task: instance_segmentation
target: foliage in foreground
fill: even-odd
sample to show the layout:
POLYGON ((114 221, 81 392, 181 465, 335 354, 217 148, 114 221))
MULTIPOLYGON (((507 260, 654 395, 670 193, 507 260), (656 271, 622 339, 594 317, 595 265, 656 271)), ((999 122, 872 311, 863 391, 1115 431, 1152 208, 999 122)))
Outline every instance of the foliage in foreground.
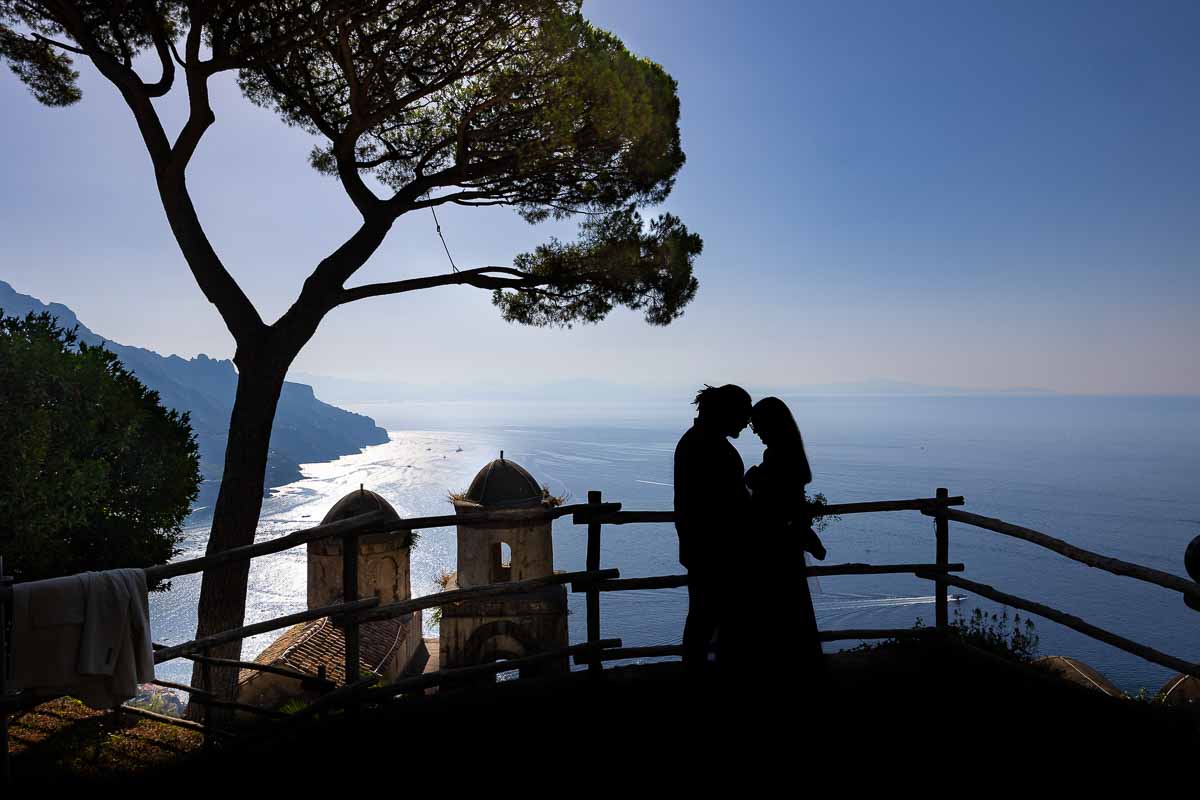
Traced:
POLYGON ((826 496, 822 493, 816 493, 805 498, 811 520, 811 527, 817 533, 823 532, 831 522, 840 521, 840 516, 828 514, 825 509, 829 505, 826 496))
POLYGON ((950 626, 952 634, 962 641, 996 655, 1023 663, 1031 663, 1037 657, 1040 640, 1032 619, 1028 617, 1022 618, 1019 612, 1014 613, 1010 629, 1007 607, 999 613, 986 613, 979 608, 974 608, 969 619, 956 607, 950 626))
POLYGON ((75 332, 60 328, 46 312, 21 318, 0 316, 0 452, 0 520, 13 540, 4 542, 5 570, 24 581, 105 569, 163 564, 176 554, 182 526, 200 483, 197 446, 187 416, 162 407, 157 396, 122 366, 114 353, 78 341, 75 332))
MULTIPOLYGON (((1022 663, 1032 663, 1037 657, 1040 640, 1032 619, 1015 613, 1011 619, 1011 628, 1007 607, 999 613, 987 613, 978 607, 974 609, 968 619, 957 607, 949 624, 950 635, 959 641, 979 648, 999 657, 1022 663)), ((893 638, 876 642, 866 642, 852 648, 848 648, 846 652, 870 652, 884 647, 911 646, 914 640, 893 638)), ((926 627, 922 618, 918 617, 913 627, 919 630, 926 627)))

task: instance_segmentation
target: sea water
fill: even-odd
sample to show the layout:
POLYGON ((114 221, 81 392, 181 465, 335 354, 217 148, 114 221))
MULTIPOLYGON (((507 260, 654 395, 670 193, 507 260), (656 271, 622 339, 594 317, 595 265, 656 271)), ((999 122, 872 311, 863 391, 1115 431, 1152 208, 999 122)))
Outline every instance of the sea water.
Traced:
MULTIPOLYGON (((815 478, 808 491, 824 493, 831 503, 930 497, 939 486, 966 497, 965 509, 1042 531, 1089 550, 1184 576, 1183 552, 1200 527, 1200 398, 812 396, 787 398, 803 432, 815 478)), ((448 493, 464 489, 478 470, 500 453, 524 466, 553 493, 581 503, 592 489, 629 510, 671 510, 674 443, 693 421, 687 399, 674 403, 573 404, 406 403, 351 406, 389 429, 391 441, 333 462, 304 465, 304 479, 273 491, 264 503, 258 541, 316 524, 337 499, 362 485, 383 495, 403 517, 452 513, 448 493)), ((1187 608, 1178 593, 1083 566, 1034 545, 981 529, 950 523, 950 559, 967 565, 964 577, 1071 613, 1101 627, 1185 659, 1200 660, 1200 614, 1187 608)), ((825 577, 813 603, 822 629, 901 628, 934 621, 933 584, 910 576, 825 577)), ((823 532, 829 563, 922 563, 935 559, 934 521, 912 511, 844 516, 823 532)), ((602 633, 634 646, 678 643, 687 606, 686 589, 602 594, 602 633)), ((1042 655, 1063 654, 1087 661, 1125 691, 1156 690, 1173 673, 1041 618, 1034 618, 1042 655)), ((623 577, 679 574, 676 536, 671 525, 606 526, 601 565, 619 568, 623 577)), ((247 603, 247 624, 305 608, 305 547, 254 560, 247 603)), ((183 642, 194 634, 199 578, 188 575, 152 598, 152 625, 158 642, 183 642)), ((424 530, 412 554, 412 592, 417 597, 438 591, 437 576, 455 568, 455 529, 424 530)), ((752 529, 728 531, 722 546, 761 558, 754 575, 729 576, 736 581, 799 581, 804 565, 780 562, 752 529)), ((586 528, 561 518, 553 526, 556 569, 584 569, 586 528)), ((182 559, 204 554, 210 509, 197 509, 189 521, 182 559)), ((569 595, 571 641, 585 639, 583 595, 569 595)), ((760 461, 762 446, 748 429, 734 442, 747 466, 760 461)), ((962 591, 951 613, 1002 609, 962 591)), ((159 677, 187 681, 191 665, 181 660, 159 666, 159 677)), ((242 655, 250 659, 277 636, 276 632, 246 640, 242 655)), ((738 614, 746 619, 761 611, 749 603, 738 614)), ((856 642, 827 643, 827 653, 856 642)))

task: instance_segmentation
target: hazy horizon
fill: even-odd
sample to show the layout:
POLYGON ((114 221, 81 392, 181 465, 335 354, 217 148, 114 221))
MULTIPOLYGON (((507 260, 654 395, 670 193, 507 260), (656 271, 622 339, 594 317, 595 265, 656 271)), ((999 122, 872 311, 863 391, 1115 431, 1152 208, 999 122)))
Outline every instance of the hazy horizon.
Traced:
MULTIPOLYGON (((377 383, 444 387, 506 381, 533 384, 589 378, 620 384, 686 386, 728 381, 750 386, 836 385, 882 380, 984 392, 1028 387, 1068 394, 1200 395, 1200 368, 1193 350, 1200 337, 1200 166, 1193 148, 1200 135, 1200 53, 1192 41, 1200 6, 1176 2, 1002 6, 968 3, 757 3, 609 0, 585 4, 585 14, 678 79, 686 164, 663 210, 677 214, 706 241, 696 267, 701 290, 681 320, 666 328, 650 328, 636 313, 617 311, 601 325, 564 330, 527 329, 503 322, 483 290, 451 288, 361 302, 333 311, 293 366, 296 372, 377 383)), ((10 121, 0 133, 0 275, 20 292, 69 306, 94 330, 123 343, 184 356, 231 357, 233 341, 195 284, 171 235, 133 119, 112 86, 85 60, 76 62, 84 100, 63 110, 43 107, 7 71, 0 79, 0 100, 10 121)), ((337 183, 307 166, 313 139, 243 98, 230 73, 211 87, 217 119, 189 170, 189 185, 209 238, 268 321, 287 309, 311 269, 355 228, 356 211, 337 183)), ((573 223, 525 225, 510 210, 446 208, 438 216, 460 266, 503 263, 553 236, 573 238, 573 223)), ((354 283, 446 272, 446 257, 427 213, 403 217, 354 283)), ((155 102, 172 134, 185 118, 185 98, 178 92, 155 102)))
MULTIPOLYGON (((320 399, 329 402, 363 406, 375 403, 418 402, 452 398, 471 402, 490 399, 527 401, 538 398, 554 402, 659 402, 669 398, 676 400, 687 398, 703 384, 626 383, 592 378, 553 378, 539 382, 518 382, 508 378, 435 384, 407 384, 290 370, 286 380, 312 386, 320 399)), ((958 395, 1098 397, 1200 397, 1200 392, 1159 393, 1147 392, 1061 392, 1040 387, 1021 386, 973 388, 924 384, 877 377, 870 377, 857 381, 781 385, 745 384, 755 397, 773 394, 783 396, 931 396, 958 395)), ((190 355, 159 353, 191 360, 214 357, 206 353, 190 355)), ((0 288, 8 286, 21 295, 25 294, 0 277, 0 288)), ((132 347, 143 347, 137 343, 109 339, 115 343, 132 347)), ((33 297, 48 308, 57 304, 51 300, 33 297)), ((7 315, 9 311, 0 302, 0 310, 7 315)), ((103 331, 92 331, 103 337, 103 331)))

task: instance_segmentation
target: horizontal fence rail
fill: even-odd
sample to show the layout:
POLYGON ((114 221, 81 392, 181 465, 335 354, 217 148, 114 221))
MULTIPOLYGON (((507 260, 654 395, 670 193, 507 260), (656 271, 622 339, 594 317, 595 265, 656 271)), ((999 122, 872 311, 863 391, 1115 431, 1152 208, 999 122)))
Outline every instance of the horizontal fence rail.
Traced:
POLYGON ((1200 678, 1200 664, 1188 662, 1100 628, 1074 616, 1037 602, 999 591, 990 586, 954 576, 929 574, 921 576, 934 581, 958 587, 1002 604, 1034 613, 1129 653, 1165 667, 1200 678))
MULTIPOLYGON (((965 504, 964 496, 941 498, 921 498, 908 500, 880 501, 827 505, 814 509, 822 516, 836 516, 906 510, 931 511, 965 504)), ((675 523, 675 511, 610 511, 590 505, 584 504, 576 507, 572 521, 576 524, 596 523, 618 525, 637 524, 675 523)))
POLYGON ((938 512, 951 520, 1000 533, 1032 543, 1055 552, 1077 562, 1121 576, 1130 577, 1180 592, 1200 602, 1200 585, 1193 581, 1165 572, 1089 551, 1038 531, 969 512, 953 510, 938 512))
POLYGON ((325 686, 333 689, 334 683, 318 675, 313 675, 289 668, 255 662, 248 662, 232 659, 199 656, 192 654, 184 654, 183 658, 200 663, 206 663, 213 666, 222 666, 257 671, 291 678, 305 682, 312 682, 313 687, 319 690, 325 686))
POLYGON ((155 722, 171 725, 200 733, 207 737, 215 736, 225 738, 234 737, 233 733, 212 727, 202 723, 161 714, 134 706, 123 705, 119 707, 121 712, 148 719, 155 722))
POLYGON ((856 629, 821 631, 818 636, 822 642, 831 641, 858 640, 867 639, 896 639, 919 638, 942 633, 936 628, 906 628, 902 629, 856 629))
POLYGON ((154 651, 154 660, 156 664, 202 651, 224 644, 253 636, 340 613, 372 608, 379 605, 379 598, 370 598, 357 601, 322 607, 292 614, 229 630, 204 638, 162 648, 154 651))
POLYGON ((417 676, 402 678, 386 686, 372 689, 364 694, 362 699, 366 702, 394 697, 404 693, 411 693, 446 684, 540 665, 573 656, 577 657, 622 646, 622 639, 607 639, 595 642, 583 643, 513 659, 469 666, 443 669, 417 676))
POLYGON ((247 560, 283 551, 312 541, 355 534, 382 533, 394 529, 393 522, 389 522, 389 515, 382 511, 374 511, 347 519, 321 525, 289 534, 267 541, 230 549, 214 555, 147 568, 145 572, 148 583, 199 572, 230 563, 247 560))
MULTIPOLYGON (((933 572, 963 572, 966 566, 961 563, 941 565, 933 563, 882 565, 852 563, 843 565, 809 566, 805 569, 808 577, 821 577, 849 575, 896 574, 913 574, 933 572)), ((581 578, 572 582, 572 591, 577 593, 592 591, 605 592, 675 588, 687 586, 689 582, 688 575, 673 575, 636 578, 590 580, 581 578)))
MULTIPOLYGON (((398 519, 383 511, 373 511, 347 519, 320 525, 282 536, 268 541, 231 549, 217 554, 145 569, 147 581, 154 582, 203 571, 217 566, 280 552, 320 539, 463 525, 475 527, 507 525, 517 521, 532 522, 551 520, 574 514, 581 509, 590 508, 585 503, 544 509, 518 510, 503 512, 468 512, 460 514, 398 519)), ((618 511, 621 503, 608 503, 602 511, 618 511)))
POLYGON ((620 573, 617 569, 558 573, 547 576, 519 581, 497 583, 437 593, 418 598, 381 605, 375 608, 334 616, 334 624, 361 623, 383 620, 429 608, 488 597, 527 592, 534 589, 586 580, 593 581, 619 577, 620 573))

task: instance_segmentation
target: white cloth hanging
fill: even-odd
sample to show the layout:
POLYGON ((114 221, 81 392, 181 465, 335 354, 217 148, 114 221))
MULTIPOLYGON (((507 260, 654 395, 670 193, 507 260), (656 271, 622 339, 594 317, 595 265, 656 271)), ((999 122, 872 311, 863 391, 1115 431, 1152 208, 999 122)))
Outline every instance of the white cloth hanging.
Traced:
POLYGON ((13 625, 12 648, 14 688, 31 690, 36 695, 70 694, 95 708, 112 708, 137 695, 138 684, 155 679, 145 572, 140 569, 118 569, 13 585, 13 625))

